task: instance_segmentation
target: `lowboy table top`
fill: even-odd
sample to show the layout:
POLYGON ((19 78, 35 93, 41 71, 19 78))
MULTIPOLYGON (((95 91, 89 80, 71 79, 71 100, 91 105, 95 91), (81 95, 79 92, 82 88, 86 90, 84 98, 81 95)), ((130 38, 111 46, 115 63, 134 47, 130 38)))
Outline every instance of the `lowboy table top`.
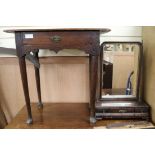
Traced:
POLYGON ((31 29, 27 28, 28 29, 11 29, 5 30, 3 31, 8 33, 23 32, 38 32, 53 31, 100 31, 102 33, 106 33, 110 31, 110 29, 106 28, 59 28, 45 29, 37 29, 39 28, 35 29, 31 29))

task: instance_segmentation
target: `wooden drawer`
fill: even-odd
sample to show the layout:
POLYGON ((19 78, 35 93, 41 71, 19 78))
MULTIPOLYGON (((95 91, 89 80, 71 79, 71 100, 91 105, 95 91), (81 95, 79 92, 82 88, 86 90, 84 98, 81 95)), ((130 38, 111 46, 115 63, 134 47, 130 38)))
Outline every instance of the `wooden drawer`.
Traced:
POLYGON ((136 113, 142 113, 149 112, 149 108, 147 107, 105 107, 101 109, 96 109, 96 112, 111 113, 133 113, 131 112, 136 113))
POLYGON ((95 116, 97 120, 108 119, 136 119, 149 120, 150 118, 149 114, 147 113, 96 113, 95 116))
POLYGON ((149 119, 150 115, 150 109, 148 105, 143 102, 141 103, 134 101, 121 101, 123 102, 115 101, 109 101, 103 103, 97 103, 96 106, 96 119, 129 119, 149 119))
POLYGON ((97 109, 96 112, 105 113, 130 113, 135 112, 135 108, 124 108, 120 107, 116 108, 112 107, 113 108, 109 108, 97 109))
POLYGON ((67 49, 82 48, 80 49, 86 48, 86 49, 97 45, 96 42, 97 40, 99 44, 99 40, 95 38, 98 38, 98 32, 94 31, 95 32, 85 31, 79 31, 81 32, 73 31, 54 31, 52 32, 27 32, 23 33, 23 44, 26 45, 33 45, 31 46, 39 45, 39 49, 41 45, 44 49, 44 47, 51 47, 51 49, 57 49, 55 48, 63 49, 67 49))

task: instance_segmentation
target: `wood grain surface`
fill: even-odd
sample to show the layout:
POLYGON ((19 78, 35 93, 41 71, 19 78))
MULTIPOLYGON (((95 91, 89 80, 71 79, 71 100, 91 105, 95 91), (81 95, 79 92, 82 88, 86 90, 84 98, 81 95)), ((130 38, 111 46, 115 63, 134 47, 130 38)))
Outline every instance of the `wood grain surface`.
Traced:
POLYGON ((62 103, 56 104, 46 103, 45 102, 43 111, 38 109, 36 104, 34 102, 32 105, 32 111, 34 124, 28 125, 25 122, 27 115, 25 106, 16 116, 11 123, 7 126, 6 125, 6 129, 53 129, 87 129, 94 128, 94 126, 105 126, 109 124, 114 123, 127 122, 132 120, 110 120, 98 121, 93 127, 93 125, 89 123, 89 114, 88 103, 62 103))

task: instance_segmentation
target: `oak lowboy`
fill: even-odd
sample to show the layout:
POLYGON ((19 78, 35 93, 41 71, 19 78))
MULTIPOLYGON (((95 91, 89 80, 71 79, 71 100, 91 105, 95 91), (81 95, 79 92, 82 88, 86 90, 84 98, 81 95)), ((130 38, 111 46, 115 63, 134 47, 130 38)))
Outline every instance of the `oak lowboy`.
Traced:
POLYGON ((24 92, 27 109, 28 115, 27 123, 30 124, 33 122, 32 117, 30 101, 27 76, 25 58, 27 58, 34 63, 35 67, 35 74, 37 87, 38 97, 38 104, 39 108, 43 108, 43 106, 41 98, 40 79, 39 70, 39 66, 38 64, 39 60, 38 55, 39 49, 48 49, 53 50, 56 52, 63 49, 79 49, 85 51, 85 53, 89 54, 89 58, 90 62, 89 64, 90 70, 90 120, 91 124, 96 122, 95 113, 96 90, 97 84, 98 65, 98 61, 100 54, 100 34, 101 32, 105 33, 111 31, 108 29, 84 29, 86 28, 80 29, 76 28, 74 29, 21 29, 9 30, 5 30, 5 32, 11 33, 15 33, 16 47, 17 55, 19 59, 19 63, 22 81, 24 92))

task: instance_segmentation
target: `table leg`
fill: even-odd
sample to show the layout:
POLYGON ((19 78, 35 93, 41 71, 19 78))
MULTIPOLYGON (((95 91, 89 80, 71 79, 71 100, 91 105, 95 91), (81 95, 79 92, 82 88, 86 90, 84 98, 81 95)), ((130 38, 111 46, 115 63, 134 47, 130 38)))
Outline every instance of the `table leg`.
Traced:
POLYGON ((97 80, 97 74, 98 68, 97 70, 98 66, 98 56, 96 56, 90 55, 89 58, 90 62, 89 60, 90 74, 90 123, 96 123, 95 112, 95 106, 96 96, 97 80))
MULTIPOLYGON (((38 103, 38 108, 41 108, 42 110, 43 106, 41 97, 41 93, 40 82, 40 74, 39 67, 38 69, 35 65, 34 67, 35 71, 35 76, 37 89, 38 99, 39 100, 38 103)), ((34 53, 36 58, 36 60, 37 58, 39 62, 38 52, 40 51, 34 53)))
POLYGON ((26 123, 28 124, 32 124, 33 123, 31 109, 30 100, 28 86, 27 73, 26 69, 25 56, 21 57, 19 57, 19 61, 20 71, 22 82, 24 92, 26 104, 28 114, 28 118, 26 123))

